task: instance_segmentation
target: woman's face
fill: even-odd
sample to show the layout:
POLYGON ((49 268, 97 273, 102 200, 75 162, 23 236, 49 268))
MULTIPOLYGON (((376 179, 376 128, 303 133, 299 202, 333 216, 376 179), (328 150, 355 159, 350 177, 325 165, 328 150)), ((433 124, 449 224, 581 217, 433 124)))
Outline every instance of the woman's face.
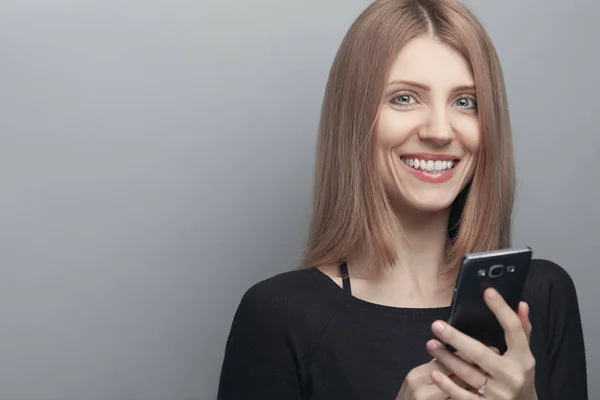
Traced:
POLYGON ((433 38, 421 37, 412 40, 402 48, 391 68, 380 109, 375 138, 376 157, 387 189, 393 200, 411 208, 430 212, 447 209, 473 176, 481 137, 473 75, 468 61, 453 48, 433 38))

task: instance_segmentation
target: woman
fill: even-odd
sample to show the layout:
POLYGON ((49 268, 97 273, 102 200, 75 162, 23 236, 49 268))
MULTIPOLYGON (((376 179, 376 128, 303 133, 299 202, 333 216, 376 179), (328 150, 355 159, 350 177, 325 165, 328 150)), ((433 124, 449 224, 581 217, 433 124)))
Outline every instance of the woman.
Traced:
POLYGON ((572 280, 562 267, 546 260, 533 260, 522 302, 516 314, 495 291, 486 291, 486 302, 506 331, 507 350, 501 354, 446 325, 459 262, 463 254, 509 247, 514 189, 513 151, 504 83, 496 52, 487 34, 473 15, 457 2, 449 0, 379 0, 372 3, 350 28, 334 61, 325 94, 318 142, 314 213, 303 267, 257 283, 245 294, 235 316, 226 349, 219 387, 219 399, 397 399, 401 400, 468 399, 587 399, 585 354, 577 297, 572 280), (459 351, 450 354, 440 342, 448 342, 459 351))

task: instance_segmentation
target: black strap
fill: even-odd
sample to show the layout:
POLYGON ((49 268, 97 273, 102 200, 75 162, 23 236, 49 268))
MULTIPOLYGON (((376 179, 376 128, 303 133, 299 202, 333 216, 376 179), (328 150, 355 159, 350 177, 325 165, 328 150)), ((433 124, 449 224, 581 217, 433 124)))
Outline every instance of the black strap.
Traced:
POLYGON ((344 260, 340 265, 340 271, 342 280, 343 290, 349 293, 351 293, 351 286, 349 274, 347 264, 344 260))

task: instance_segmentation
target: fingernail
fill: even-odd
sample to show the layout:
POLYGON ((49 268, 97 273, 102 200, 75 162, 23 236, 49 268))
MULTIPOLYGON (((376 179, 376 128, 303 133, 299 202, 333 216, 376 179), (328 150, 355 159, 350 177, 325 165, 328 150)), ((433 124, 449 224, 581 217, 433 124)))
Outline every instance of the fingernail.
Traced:
POLYGON ((434 333, 441 333, 444 329, 444 325, 440 322, 435 322, 433 325, 432 329, 434 333))
POLYGON ((437 347, 437 343, 434 341, 428 341, 426 345, 428 350, 430 351, 434 351, 437 347))
POLYGON ((489 288, 488 291, 488 298, 491 300, 496 300, 498 297, 498 293, 495 289, 491 288, 489 288))
POLYGON ((433 371, 431 375, 432 380, 436 383, 442 383, 442 377, 439 371, 433 371))

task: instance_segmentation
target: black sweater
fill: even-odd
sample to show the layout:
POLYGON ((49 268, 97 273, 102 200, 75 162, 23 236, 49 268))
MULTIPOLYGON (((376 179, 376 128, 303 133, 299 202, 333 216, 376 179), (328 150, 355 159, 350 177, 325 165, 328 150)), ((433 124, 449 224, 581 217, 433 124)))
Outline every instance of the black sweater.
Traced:
MULTIPOLYGON (((219 385, 218 400, 250 399, 265 400, 329 400, 342 399, 395 400, 407 372, 431 360, 424 344, 434 336, 429 329, 435 319, 448 320, 450 308, 409 309, 384 306, 360 300, 344 290, 315 267, 283 273, 256 284, 245 293, 235 315, 227 343, 219 385)), ((530 319, 532 323, 531 348, 536 361, 536 388, 540 400, 558 399, 587 400, 586 362, 578 301, 573 281, 563 268, 546 260, 532 260, 530 271, 523 298, 530 305, 530 319)))

